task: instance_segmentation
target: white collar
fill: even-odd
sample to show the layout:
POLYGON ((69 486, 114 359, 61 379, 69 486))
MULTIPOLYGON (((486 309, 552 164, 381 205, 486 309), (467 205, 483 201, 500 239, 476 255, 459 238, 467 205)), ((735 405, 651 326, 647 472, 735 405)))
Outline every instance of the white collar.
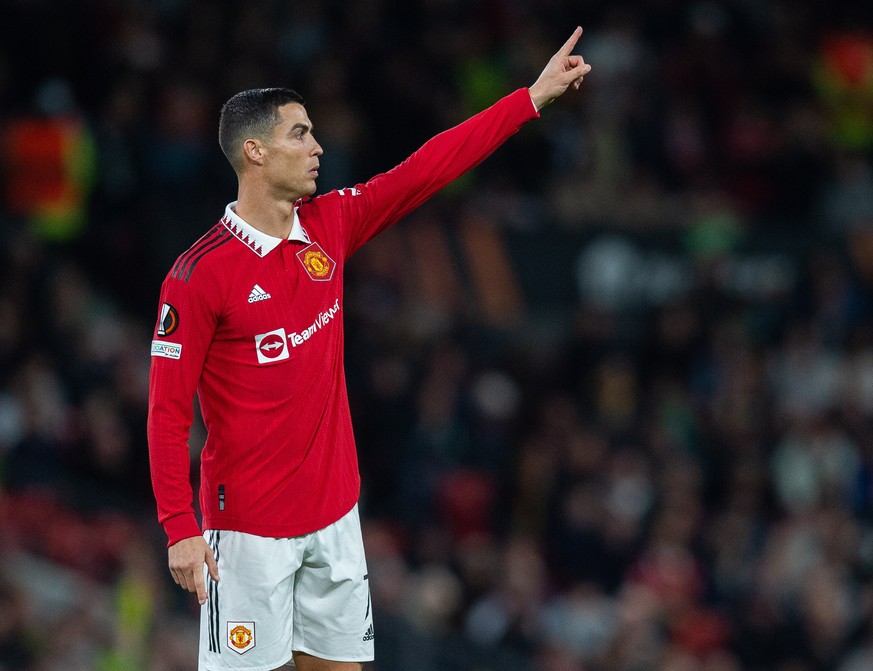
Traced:
MULTIPOLYGON (((262 257, 266 255, 278 246, 284 239, 271 236, 255 228, 235 213, 236 201, 227 204, 224 216, 221 221, 232 234, 258 255, 262 257)), ((310 239, 307 233, 300 224, 297 211, 295 206, 292 227, 287 239, 304 243, 311 243, 310 239)))

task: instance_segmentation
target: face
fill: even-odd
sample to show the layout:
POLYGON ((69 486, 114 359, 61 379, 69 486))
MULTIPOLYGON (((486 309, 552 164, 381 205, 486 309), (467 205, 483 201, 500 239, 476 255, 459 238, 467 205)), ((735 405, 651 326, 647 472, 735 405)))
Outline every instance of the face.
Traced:
POLYGON ((278 197, 293 201, 315 193, 319 166, 319 157, 324 153, 312 134, 312 124, 303 106, 297 103, 290 103, 278 109, 282 120, 274 129, 270 141, 264 144, 264 159, 265 177, 278 197))

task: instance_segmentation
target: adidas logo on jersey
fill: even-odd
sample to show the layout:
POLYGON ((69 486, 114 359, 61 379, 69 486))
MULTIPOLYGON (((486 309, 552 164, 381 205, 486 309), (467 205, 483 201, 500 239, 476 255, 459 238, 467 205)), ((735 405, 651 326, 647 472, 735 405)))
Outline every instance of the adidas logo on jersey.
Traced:
POLYGON ((255 284, 252 290, 249 295, 248 300, 249 303, 252 303, 264 300, 270 299, 271 295, 263 290, 258 284, 255 284))
POLYGON ((373 625, 371 623, 363 637, 362 641, 370 641, 375 638, 373 625))

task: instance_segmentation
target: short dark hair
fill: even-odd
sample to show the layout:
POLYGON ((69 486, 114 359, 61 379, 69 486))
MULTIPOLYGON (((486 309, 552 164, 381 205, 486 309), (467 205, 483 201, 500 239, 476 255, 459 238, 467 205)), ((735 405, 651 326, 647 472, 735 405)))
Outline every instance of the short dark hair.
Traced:
POLYGON ((272 130, 281 120, 277 108, 290 103, 305 104, 303 97, 292 89, 276 87, 246 90, 233 95, 222 107, 219 122, 219 143, 223 152, 235 170, 239 173, 243 165, 241 151, 242 143, 247 139, 253 137, 265 139, 271 134, 272 130))

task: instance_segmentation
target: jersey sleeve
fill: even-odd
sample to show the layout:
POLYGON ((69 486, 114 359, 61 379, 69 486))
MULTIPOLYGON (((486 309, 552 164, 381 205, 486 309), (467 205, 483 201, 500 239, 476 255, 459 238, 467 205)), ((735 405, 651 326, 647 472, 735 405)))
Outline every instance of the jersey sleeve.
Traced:
POLYGON ((190 474, 189 434, 193 419, 193 404, 204 361, 217 324, 218 312, 209 302, 203 283, 174 278, 171 273, 165 280, 161 288, 159 312, 152 342, 149 391, 148 438, 151 477, 158 510, 158 518, 168 536, 169 546, 185 538, 199 535, 201 531, 193 510, 193 493, 190 474))
POLYGON ((451 182, 483 161, 528 121, 539 116, 527 88, 522 88, 503 98, 493 105, 456 126, 433 137, 398 166, 350 189, 340 190, 347 228, 346 259, 368 240, 409 213, 451 182))

